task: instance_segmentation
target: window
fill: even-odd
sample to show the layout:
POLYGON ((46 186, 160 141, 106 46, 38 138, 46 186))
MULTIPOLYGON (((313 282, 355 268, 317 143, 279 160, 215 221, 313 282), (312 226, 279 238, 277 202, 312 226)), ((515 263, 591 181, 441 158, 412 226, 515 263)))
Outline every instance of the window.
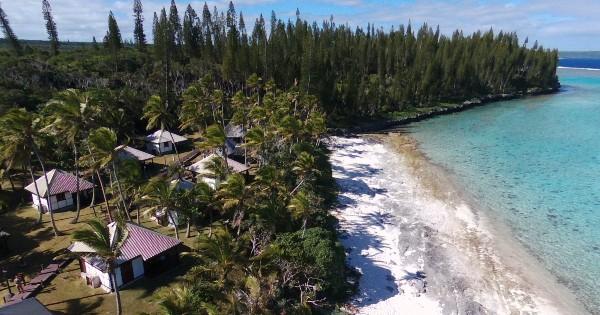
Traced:
POLYGON ((170 142, 165 142, 164 145, 165 148, 168 149, 170 148, 171 144, 170 142))
POLYGON ((56 195, 57 202, 64 201, 66 200, 66 195, 67 194, 64 193, 56 195))

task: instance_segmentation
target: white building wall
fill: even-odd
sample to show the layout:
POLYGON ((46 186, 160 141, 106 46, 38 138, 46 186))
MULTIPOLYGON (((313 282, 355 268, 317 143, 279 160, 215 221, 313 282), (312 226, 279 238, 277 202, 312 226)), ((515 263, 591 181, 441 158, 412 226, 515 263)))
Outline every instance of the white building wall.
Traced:
POLYGON ((163 142, 159 144, 157 143, 147 143, 146 145, 147 151, 162 154, 170 153, 174 150, 173 146, 171 142, 163 142))
MULTIPOLYGON (((73 196, 70 192, 66 192, 68 193, 65 193, 65 199, 60 201, 57 200, 56 195, 54 195, 50 197, 50 201, 52 206, 52 210, 59 210, 63 208, 69 207, 74 205, 74 200, 73 196)), ((48 199, 46 198, 40 198, 41 200, 42 206, 45 210, 49 210, 48 203, 48 199)), ((39 205, 39 201, 37 195, 32 193, 33 206, 38 207, 39 205)))
POLYGON ((109 274, 102 271, 93 266, 87 262, 85 262, 85 267, 86 271, 85 274, 82 274, 83 277, 87 276, 88 278, 99 277, 99 278, 101 282, 101 288, 105 290, 107 292, 111 292, 112 290, 109 274))

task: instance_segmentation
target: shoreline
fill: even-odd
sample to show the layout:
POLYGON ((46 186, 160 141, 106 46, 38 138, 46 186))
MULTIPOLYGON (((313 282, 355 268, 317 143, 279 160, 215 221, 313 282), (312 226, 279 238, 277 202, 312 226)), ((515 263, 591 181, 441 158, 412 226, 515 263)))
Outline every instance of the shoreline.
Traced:
POLYGON ((350 264, 365 272, 360 284, 360 293, 351 301, 361 314, 393 314, 395 310, 409 310, 421 314, 488 314, 510 314, 522 312, 534 314, 587 314, 572 292, 558 282, 523 246, 511 237, 509 228, 497 222, 469 196, 467 191, 456 185, 446 171, 428 161, 409 135, 392 134, 385 136, 381 135, 334 139, 346 143, 346 147, 334 148, 333 157, 336 177, 341 184, 340 203, 345 206, 335 212, 342 231, 342 243, 349 249, 348 258, 350 264), (369 217, 371 225, 359 224, 369 217), (353 179, 344 179, 344 172, 350 174, 353 179), (364 230, 356 231, 358 225, 364 230), (382 290, 389 291, 382 295, 382 290))
POLYGON ((527 90, 527 93, 516 93, 492 95, 488 95, 481 97, 476 97, 466 101, 449 106, 444 107, 442 106, 428 111, 411 113, 410 116, 402 118, 381 119, 365 123, 358 123, 358 126, 347 128, 329 128, 328 134, 336 136, 348 136, 356 134, 365 134, 384 131, 397 127, 439 116, 460 112, 474 108, 498 102, 535 96, 552 94, 560 92, 560 85, 559 87, 544 89, 539 88, 527 90))

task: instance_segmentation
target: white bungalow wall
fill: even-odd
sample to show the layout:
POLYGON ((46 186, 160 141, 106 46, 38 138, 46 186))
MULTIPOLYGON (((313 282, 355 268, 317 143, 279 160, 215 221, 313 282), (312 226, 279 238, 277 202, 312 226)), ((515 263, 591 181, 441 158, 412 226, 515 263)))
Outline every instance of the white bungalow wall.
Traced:
MULTIPOLYGON (((57 202, 57 196, 55 195, 51 196, 50 199, 53 211, 72 206, 74 205, 74 200, 73 195, 69 192, 64 193, 65 199, 57 202)), ((48 198, 41 198, 42 207, 47 211, 49 209, 48 204, 48 198)), ((32 194, 32 198, 34 206, 37 207, 39 206, 39 200, 36 194, 32 194)))
MULTIPOLYGON (((107 292, 111 292, 112 288, 109 276, 109 274, 100 270, 86 262, 86 273, 81 275, 85 280, 85 275, 90 278, 98 276, 101 282, 101 288, 107 292)), ((142 257, 138 257, 134 259, 133 258, 132 263, 134 279, 136 279, 144 275, 144 266, 142 257)), ((115 273, 117 285, 119 287, 123 286, 123 284, 120 267, 115 268, 115 273)))
POLYGON ((146 147, 148 151, 158 153, 160 154, 169 153, 173 151, 173 146, 171 142, 161 142, 160 144, 154 143, 147 143, 146 147))
POLYGON ((103 272, 87 262, 85 262, 85 267, 86 273, 81 275, 85 280, 85 277, 92 278, 96 276, 100 279, 101 283, 101 287, 104 291, 108 292, 112 292, 112 288, 110 280, 108 273, 103 272))

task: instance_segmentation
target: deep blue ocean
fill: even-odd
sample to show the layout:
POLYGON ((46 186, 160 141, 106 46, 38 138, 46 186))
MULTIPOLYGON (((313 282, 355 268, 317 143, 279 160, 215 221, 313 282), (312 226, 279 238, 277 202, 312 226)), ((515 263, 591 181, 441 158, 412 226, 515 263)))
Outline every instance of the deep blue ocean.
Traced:
MULTIPOLYGON (((511 228, 516 239, 528 248, 535 257, 563 283, 572 290, 592 313, 600 315, 600 71, 561 68, 557 71, 563 87, 560 93, 497 103, 413 124, 409 127, 424 153, 435 163, 444 167, 487 209, 492 217, 502 220, 511 228)), ((561 60, 561 65, 577 68, 600 68, 600 60, 561 60)))
POLYGON ((561 58, 563 59, 559 59, 559 67, 575 68, 586 69, 599 69, 600 71, 600 59, 584 58, 561 58))

